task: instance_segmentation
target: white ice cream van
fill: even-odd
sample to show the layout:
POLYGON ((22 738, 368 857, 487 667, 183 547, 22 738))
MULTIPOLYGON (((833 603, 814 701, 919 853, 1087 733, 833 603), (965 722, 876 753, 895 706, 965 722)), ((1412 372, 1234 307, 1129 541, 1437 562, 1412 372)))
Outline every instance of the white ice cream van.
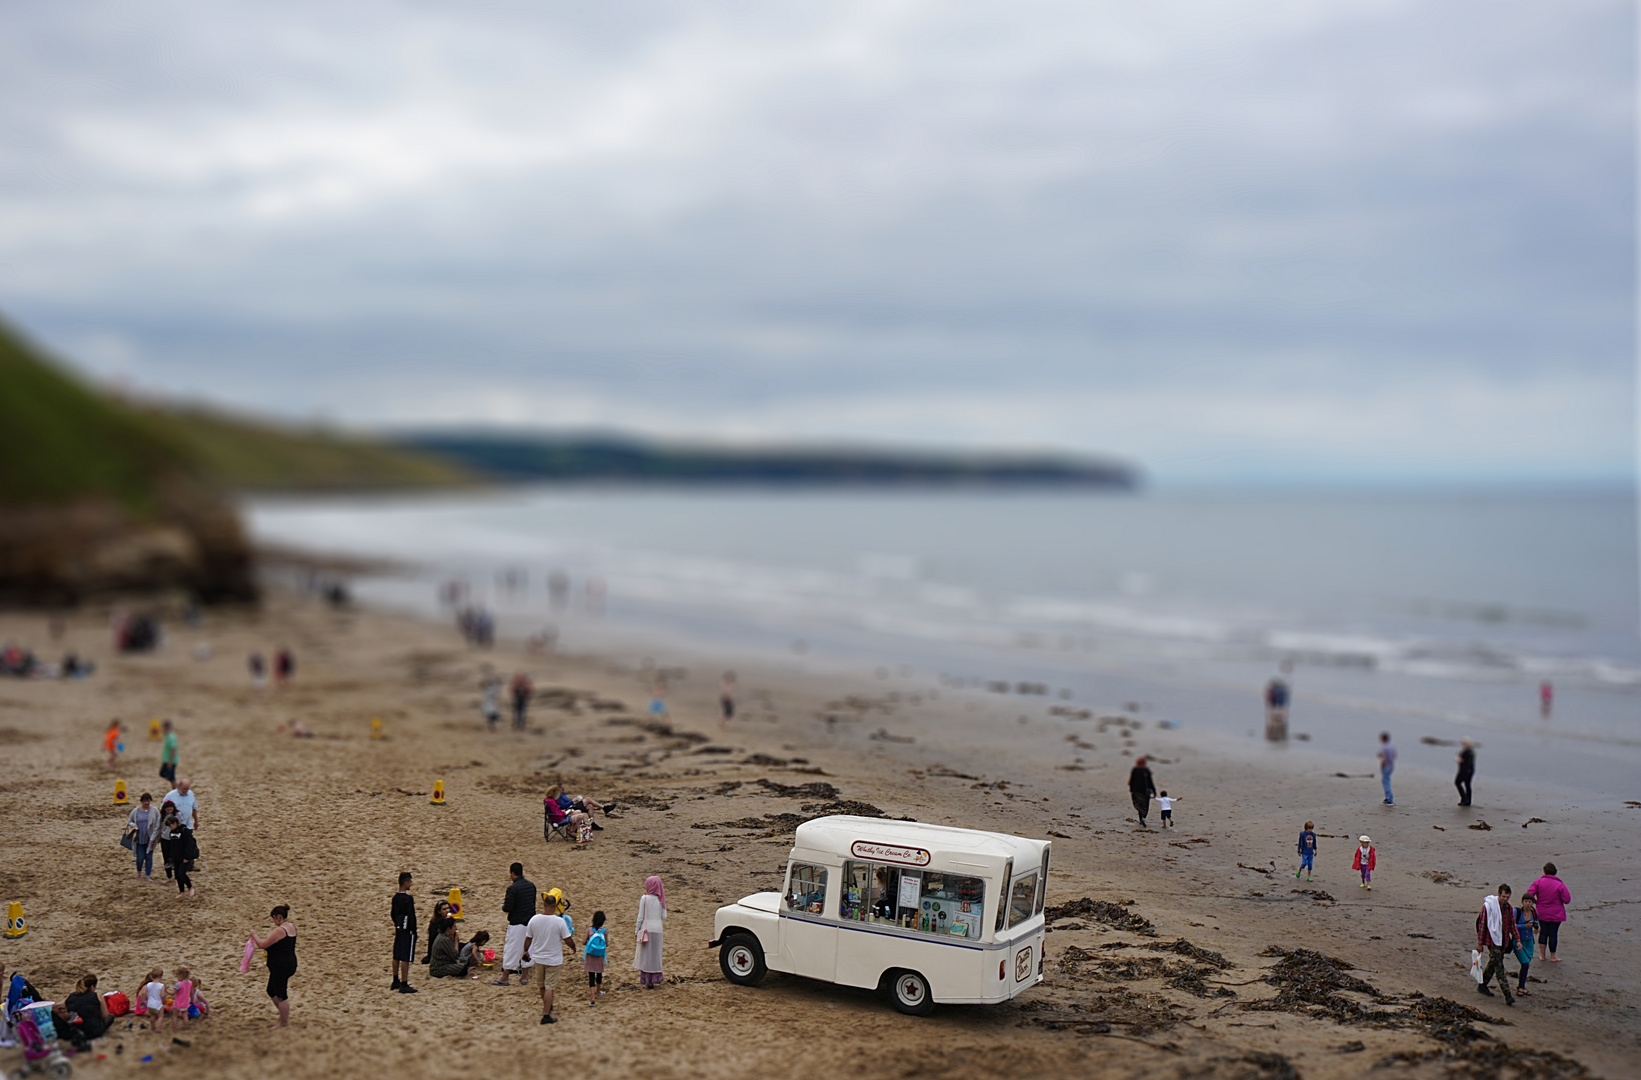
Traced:
POLYGON ((939 1003, 994 1003, 1010 999, 1043 979, 1044 901, 1051 843, 970 829, 849 816, 829 816, 798 826, 782 891, 758 893, 717 909, 714 942, 725 977, 739 985, 756 985, 769 969, 851 986, 886 989, 900 1012, 923 1016, 939 1003))

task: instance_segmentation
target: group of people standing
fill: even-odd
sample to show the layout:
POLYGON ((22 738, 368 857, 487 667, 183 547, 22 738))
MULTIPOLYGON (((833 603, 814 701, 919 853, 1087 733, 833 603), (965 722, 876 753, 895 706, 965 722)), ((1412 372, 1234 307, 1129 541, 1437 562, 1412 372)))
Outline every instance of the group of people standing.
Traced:
POLYGON ((1557 866, 1553 862, 1544 864, 1542 875, 1523 893, 1520 907, 1511 907, 1512 888, 1502 883, 1494 894, 1487 896, 1476 922, 1478 965, 1485 956, 1486 961, 1478 979, 1478 991, 1485 996, 1495 996, 1489 985, 1496 976, 1507 1005, 1514 1006, 1514 997, 1528 995, 1528 973, 1538 948, 1544 949, 1546 962, 1560 962, 1557 952, 1560 925, 1566 920, 1566 906, 1571 900, 1570 891, 1557 875, 1557 866), (1514 956, 1520 965, 1513 995, 1505 966, 1506 956, 1514 956))
MULTIPOLYGON (((539 893, 535 884, 526 878, 522 864, 514 861, 509 868, 509 882, 500 905, 507 920, 501 958, 501 974, 490 985, 510 986, 514 977, 541 994, 541 1024, 555 1024, 554 1003, 565 960, 565 948, 582 954, 582 968, 587 977, 588 1005, 596 1005, 603 994, 608 948, 605 912, 595 911, 585 940, 578 945, 568 897, 558 887, 539 893)), ((639 984, 650 990, 662 984, 662 941, 667 910, 664 886, 659 876, 646 877, 635 919, 633 968, 639 972, 639 984)), ((457 940, 455 920, 437 909, 428 931, 436 939, 425 960, 433 977, 470 976, 484 963, 484 947, 491 938, 482 930, 464 947, 457 940)), ((409 980, 418 942, 412 873, 403 872, 390 906, 394 932, 392 993, 417 993, 409 980)))

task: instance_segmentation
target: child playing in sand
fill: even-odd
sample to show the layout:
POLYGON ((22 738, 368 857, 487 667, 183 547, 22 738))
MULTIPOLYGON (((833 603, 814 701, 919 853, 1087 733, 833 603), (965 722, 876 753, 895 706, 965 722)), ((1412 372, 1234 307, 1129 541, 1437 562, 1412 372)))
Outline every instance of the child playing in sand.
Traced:
POLYGON ((163 978, 163 969, 155 968, 149 972, 144 983, 135 996, 135 1012, 149 1016, 151 1023, 150 1030, 156 1033, 165 1010, 164 996, 166 987, 163 978))
POLYGON ((1172 807, 1173 803, 1180 801, 1180 797, 1170 797, 1166 791, 1161 791, 1155 798, 1160 807, 1160 828, 1173 828, 1172 807))
POLYGON ((584 959, 584 969, 587 974, 589 990, 589 1006, 595 1006, 598 999, 603 996, 602 982, 607 953, 607 936, 604 926, 606 919, 604 911, 595 911, 592 917, 591 928, 583 951, 584 959))
POLYGON ((179 1026, 186 1030, 189 1017, 189 1008, 192 1003, 194 986, 189 969, 185 967, 178 967, 175 972, 176 982, 171 1003, 166 1009, 170 1022, 169 1032, 175 1037, 179 1026))
POLYGON ((1296 880, 1302 871, 1305 875, 1307 881, 1311 880, 1314 856, 1317 846, 1317 839, 1312 821, 1307 820, 1302 831, 1299 836, 1297 848, 1300 859, 1300 865, 1295 874, 1296 880))
POLYGON ((1371 890, 1371 873, 1376 864, 1376 849, 1371 846, 1370 838, 1366 835, 1361 835, 1359 839, 1359 847, 1353 858, 1352 868, 1358 870, 1361 875, 1360 887, 1371 890))

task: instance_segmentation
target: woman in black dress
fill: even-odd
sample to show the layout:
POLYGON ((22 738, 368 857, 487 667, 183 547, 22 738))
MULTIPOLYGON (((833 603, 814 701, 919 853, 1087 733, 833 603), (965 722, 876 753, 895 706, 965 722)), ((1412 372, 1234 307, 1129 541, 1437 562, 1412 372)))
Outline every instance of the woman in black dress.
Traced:
POLYGON ((1146 818, 1148 814, 1150 801, 1156 793, 1156 789, 1151 772, 1147 766, 1147 759, 1143 755, 1136 760, 1136 766, 1130 771, 1129 786, 1132 803, 1139 819, 1140 827, 1147 827, 1146 818))
POLYGON ((253 930, 251 936, 257 948, 265 950, 269 972, 267 992, 275 1004, 279 1019, 277 1027, 287 1027, 289 1022, 288 981, 297 970, 296 945, 296 928, 289 918, 289 905, 279 905, 270 912, 274 928, 266 938, 258 938, 253 930))

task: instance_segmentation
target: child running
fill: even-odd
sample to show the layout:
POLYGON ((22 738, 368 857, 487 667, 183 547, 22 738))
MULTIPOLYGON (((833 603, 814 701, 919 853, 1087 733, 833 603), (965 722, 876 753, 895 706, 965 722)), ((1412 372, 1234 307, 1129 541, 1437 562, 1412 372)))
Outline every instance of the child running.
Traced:
POLYGON ((111 770, 115 768, 120 754, 124 748, 121 737, 124 730, 124 725, 119 719, 112 720, 109 727, 105 733, 103 745, 108 755, 106 767, 111 770))
POLYGON ((1161 791, 1155 798, 1160 807, 1160 828, 1173 828, 1172 806, 1175 802, 1180 801, 1180 797, 1170 797, 1166 791, 1161 791))
POLYGON ((1371 874, 1376 865, 1376 849, 1372 847, 1369 836, 1363 835, 1358 838, 1360 845, 1353 858, 1352 868, 1360 871, 1361 878, 1360 887, 1371 891, 1371 874))
POLYGON ((602 983, 607 953, 607 935, 604 926, 606 918, 604 911, 595 911, 592 917, 591 928, 584 949, 584 969, 587 974, 589 990, 589 1006, 596 1006, 598 999, 604 995, 602 983))
POLYGON ((1301 872, 1305 874, 1307 882, 1311 880, 1314 856, 1317 846, 1317 840, 1313 822, 1307 820, 1299 836, 1297 848, 1300 859, 1300 865, 1294 874, 1297 880, 1301 872))

